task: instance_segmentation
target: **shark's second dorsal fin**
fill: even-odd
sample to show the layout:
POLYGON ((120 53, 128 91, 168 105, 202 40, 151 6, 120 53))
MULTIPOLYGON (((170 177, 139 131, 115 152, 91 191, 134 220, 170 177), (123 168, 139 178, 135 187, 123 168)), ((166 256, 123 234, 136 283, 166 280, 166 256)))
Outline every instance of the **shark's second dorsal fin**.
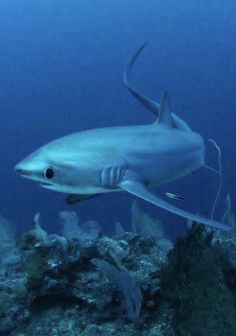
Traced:
POLYGON ((169 95, 167 90, 165 90, 161 98, 160 110, 159 117, 157 120, 157 122, 165 125, 171 127, 173 127, 173 122, 171 112, 170 102, 169 95))

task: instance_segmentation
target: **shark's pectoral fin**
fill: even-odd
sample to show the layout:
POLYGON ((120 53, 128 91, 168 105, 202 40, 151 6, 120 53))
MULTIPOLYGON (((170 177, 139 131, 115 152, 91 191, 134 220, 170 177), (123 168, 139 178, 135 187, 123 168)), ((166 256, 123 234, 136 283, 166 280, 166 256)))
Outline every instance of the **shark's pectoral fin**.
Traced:
POLYGON ((85 195, 79 194, 69 194, 66 198, 65 200, 67 204, 74 204, 74 203, 82 201, 91 199, 92 198, 96 197, 101 194, 83 194, 85 195))
POLYGON ((145 185, 142 182, 138 181, 132 181, 126 180, 122 182, 121 181, 120 187, 124 190, 151 203, 156 205, 172 213, 176 214, 185 218, 190 219, 199 223, 216 228, 228 231, 231 230, 231 227, 215 221, 210 219, 205 218, 199 215, 194 214, 184 210, 178 208, 161 199, 149 191, 145 185))

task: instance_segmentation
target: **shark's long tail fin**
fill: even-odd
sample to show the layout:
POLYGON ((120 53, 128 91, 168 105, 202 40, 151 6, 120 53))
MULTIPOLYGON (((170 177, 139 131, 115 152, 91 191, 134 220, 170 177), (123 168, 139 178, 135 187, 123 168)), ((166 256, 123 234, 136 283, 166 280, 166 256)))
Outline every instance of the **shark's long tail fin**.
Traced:
MULTIPOLYGON (((161 108, 159 103, 146 96, 142 94, 131 85, 129 81, 129 75, 136 61, 141 53, 148 44, 148 42, 145 42, 144 44, 140 46, 134 54, 124 71, 123 76, 124 83, 134 97, 146 108, 153 113, 156 117, 156 121, 159 121, 160 109, 161 108)), ((188 124, 183 120, 180 117, 173 113, 171 113, 173 127, 184 130, 185 131, 191 131, 191 130, 188 124)))
POLYGON ((124 73, 123 74, 123 80, 126 86, 132 94, 140 103, 154 114, 154 115, 158 117, 160 109, 160 104, 159 104, 153 100, 142 94, 133 87, 131 85, 128 78, 131 71, 137 59, 141 53, 148 44, 148 42, 145 42, 144 44, 139 47, 133 56, 125 69, 124 73))

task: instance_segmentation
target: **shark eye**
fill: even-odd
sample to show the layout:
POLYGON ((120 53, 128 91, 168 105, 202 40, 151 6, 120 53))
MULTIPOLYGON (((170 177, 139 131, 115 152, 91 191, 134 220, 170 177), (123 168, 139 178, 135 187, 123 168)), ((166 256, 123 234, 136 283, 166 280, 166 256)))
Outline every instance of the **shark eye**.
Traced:
POLYGON ((54 175, 54 170, 50 167, 46 169, 45 173, 45 177, 48 179, 52 179, 54 175))

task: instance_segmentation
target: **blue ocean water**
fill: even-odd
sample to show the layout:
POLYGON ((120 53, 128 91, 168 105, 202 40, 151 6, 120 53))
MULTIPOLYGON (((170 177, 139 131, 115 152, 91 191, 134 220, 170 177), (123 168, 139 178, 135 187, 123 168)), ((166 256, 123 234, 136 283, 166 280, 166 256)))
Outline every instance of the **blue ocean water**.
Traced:
MULTIPOLYGON (((66 209, 78 212, 82 219, 96 219, 108 230, 112 231, 116 221, 129 226, 130 218, 130 205, 133 198, 125 193, 110 194, 73 206, 65 205, 64 195, 45 190, 33 182, 19 177, 13 169, 15 164, 38 147, 60 136, 88 128, 149 123, 153 120, 152 114, 146 110, 129 94, 122 81, 122 71, 136 48, 145 41, 151 42, 132 72, 132 82, 143 93, 158 100, 164 89, 169 89, 173 110, 207 139, 214 138, 222 149, 224 180, 224 188, 217 213, 219 218, 224 211, 224 201, 226 194, 230 192, 234 205, 236 198, 234 185, 236 166, 234 143, 236 143, 235 122, 236 65, 235 61, 236 47, 236 3, 232 0, 221 1, 217 0, 170 0, 160 1, 129 0, 73 0, 69 1, 57 0, 1 0, 0 5, 0 72, 1 76, 0 97, 1 119, 0 125, 1 143, 0 149, 1 177, 1 214, 15 221, 21 231, 31 227, 34 214, 40 210, 43 224, 50 231, 58 230, 58 211, 66 209)), ((215 174, 202 170, 162 188, 159 192, 175 192, 187 198, 185 209, 209 215, 218 182, 215 174)), ((179 231, 183 220, 164 212, 149 204, 140 201, 141 206, 157 217, 163 218, 168 232, 174 235, 179 231)), ((207 162, 212 165, 217 164, 217 156, 210 144, 207 151, 207 162)))

